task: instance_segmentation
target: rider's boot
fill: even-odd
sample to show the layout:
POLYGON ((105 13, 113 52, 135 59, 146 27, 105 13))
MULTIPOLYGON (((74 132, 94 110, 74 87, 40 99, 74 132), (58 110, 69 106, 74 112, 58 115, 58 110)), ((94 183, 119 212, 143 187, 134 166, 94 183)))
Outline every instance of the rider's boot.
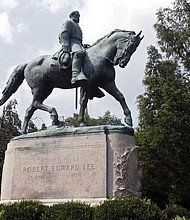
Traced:
POLYGON ((87 78, 81 70, 81 65, 83 56, 83 52, 75 52, 73 56, 72 67, 72 75, 71 84, 74 84, 79 81, 82 82, 87 81, 87 78))

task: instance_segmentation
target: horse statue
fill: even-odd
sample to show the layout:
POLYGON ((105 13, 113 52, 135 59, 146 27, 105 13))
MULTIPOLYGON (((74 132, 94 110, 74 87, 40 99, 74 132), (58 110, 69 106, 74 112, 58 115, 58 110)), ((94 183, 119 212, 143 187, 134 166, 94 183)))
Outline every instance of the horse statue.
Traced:
POLYGON ((57 60, 52 59, 52 55, 43 55, 27 63, 19 65, 15 68, 8 81, 7 84, 2 93, 2 97, 0 100, 0 105, 3 105, 9 98, 15 92, 25 79, 31 89, 33 99, 29 107, 27 108, 21 132, 21 134, 26 133, 28 124, 34 112, 38 109, 49 112, 52 120, 52 125, 59 125, 60 123, 56 109, 50 106, 44 105, 43 102, 52 92, 53 88, 72 89, 76 87, 81 87, 80 100, 79 121, 81 126, 84 125, 84 115, 88 100, 96 97, 100 98, 104 96, 104 94, 101 88, 114 97, 120 104, 123 110, 125 117, 125 123, 129 126, 133 127, 131 114, 123 95, 116 86, 115 81, 115 71, 114 66, 118 65, 123 69, 129 61, 132 54, 133 54, 143 38, 140 33, 136 35, 134 31, 128 31, 116 29, 110 33, 95 42, 93 45, 86 49, 86 54, 83 60, 82 66, 82 70, 88 79, 87 82, 81 85, 76 83, 71 85, 71 66, 66 69, 61 68, 57 60))

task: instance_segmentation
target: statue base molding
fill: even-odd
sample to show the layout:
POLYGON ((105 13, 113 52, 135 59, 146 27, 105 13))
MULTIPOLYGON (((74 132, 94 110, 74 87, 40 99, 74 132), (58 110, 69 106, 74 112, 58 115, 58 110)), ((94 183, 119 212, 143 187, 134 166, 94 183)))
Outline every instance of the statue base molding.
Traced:
POLYGON ((40 200, 45 204, 51 204, 64 202, 70 200, 78 200, 89 203, 97 203, 103 201, 108 198, 123 196, 133 196, 142 197, 140 192, 141 184, 140 180, 141 176, 141 169, 139 165, 138 155, 139 147, 135 146, 133 134, 133 129, 125 126, 110 126, 98 126, 74 128, 59 128, 51 127, 46 130, 19 136, 11 140, 7 147, 4 164, 3 171, 1 191, 1 202, 14 201, 25 199, 33 199, 40 200))

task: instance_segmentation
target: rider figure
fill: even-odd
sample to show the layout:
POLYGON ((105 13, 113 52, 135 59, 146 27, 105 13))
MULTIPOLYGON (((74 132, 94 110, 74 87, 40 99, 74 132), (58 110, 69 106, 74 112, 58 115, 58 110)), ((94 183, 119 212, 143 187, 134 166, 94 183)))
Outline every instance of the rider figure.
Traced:
POLYGON ((84 49, 82 45, 82 31, 79 25, 78 26, 80 15, 78 11, 74 11, 68 16, 71 18, 64 23, 62 25, 61 31, 59 35, 59 42, 62 46, 62 50, 66 53, 70 53, 71 51, 72 59, 72 76, 71 83, 73 84, 77 81, 84 81, 88 80, 81 70, 82 61, 84 54, 84 49))

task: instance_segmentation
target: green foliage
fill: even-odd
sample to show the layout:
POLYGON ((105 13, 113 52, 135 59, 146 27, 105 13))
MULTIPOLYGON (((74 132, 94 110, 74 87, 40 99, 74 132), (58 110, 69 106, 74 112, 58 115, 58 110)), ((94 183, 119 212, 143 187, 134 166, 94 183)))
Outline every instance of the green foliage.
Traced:
POLYGON ((140 111, 139 124, 136 136, 137 144, 141 146, 140 158, 143 170, 143 177, 142 181, 143 187, 143 195, 164 206, 165 203, 176 203, 184 205, 186 207, 190 207, 190 175, 189 171, 190 167, 190 144, 190 95, 190 82, 189 78, 190 62, 189 58, 190 54, 190 3, 186 0, 176 0, 170 8, 159 9, 157 13, 157 21, 154 26, 157 34, 158 42, 160 48, 164 55, 160 54, 156 48, 152 46, 148 48, 148 60, 145 71, 145 78, 143 82, 145 86, 145 93, 138 97, 138 106, 140 111))
POLYGON ((27 200, 23 200, 23 201, 11 203, 10 204, 2 205, 0 211, 0 220, 45 220, 47 219, 42 217, 45 215, 45 214, 48 207, 44 206, 41 202, 37 201, 27 200))
POLYGON ((146 66, 144 83, 146 90, 144 94, 138 97, 138 106, 140 111, 139 124, 136 135, 137 144, 141 146, 140 157, 143 173, 142 183, 143 187, 143 195, 164 206, 165 203, 171 203, 175 202, 188 205, 190 201, 190 172, 189 174, 190 162, 189 158, 190 156, 190 102, 190 83, 184 79, 182 72, 177 63, 171 60, 162 59, 162 56, 155 47, 151 46, 148 50, 149 59, 146 66))
POLYGON ((47 128, 46 124, 44 123, 42 123, 40 130, 46 130, 47 128))
MULTIPOLYGON (((107 125, 108 124, 117 125, 121 124, 121 119, 119 119, 115 116, 113 114, 112 116, 110 111, 106 111, 104 115, 103 116, 99 116, 96 120, 96 118, 90 118, 90 117, 86 112, 84 117, 85 123, 88 126, 107 125)), ((68 117, 65 121, 66 125, 69 126, 74 127, 78 127, 79 125, 78 118, 78 114, 73 114, 73 117, 68 117)))
POLYGON ((7 144, 9 143, 10 139, 18 135, 19 135, 19 131, 21 127, 21 121, 19 118, 19 116, 16 110, 17 103, 16 99, 12 100, 5 106, 4 105, 2 116, 0 116, 0 157, 0 181, 1 179, 3 166, 4 160, 5 152, 7 148, 7 144))
POLYGON ((74 117, 70 117, 66 118, 65 122, 67 126, 72 127, 78 127, 79 125, 78 118, 78 114, 74 113, 73 116, 74 117))
POLYGON ((179 63, 180 61, 184 67, 188 70, 190 70, 190 63, 189 59, 190 51, 190 38, 189 40, 190 32, 190 4, 188 0, 175 0, 174 4, 173 2, 173 7, 161 9, 157 11, 157 24, 156 22, 155 27, 157 34, 158 42, 162 51, 166 53, 167 57, 176 59, 179 63))
POLYGON ((173 220, 171 219, 182 217, 180 218, 185 217, 185 219, 188 218, 190 218, 190 212, 186 209, 182 207, 175 204, 171 204, 169 205, 165 208, 163 212, 165 213, 168 219, 169 220, 173 220))
POLYGON ((92 208, 87 204, 79 202, 75 202, 71 201, 73 202, 67 202, 63 204, 56 204, 50 207, 49 208, 49 220, 87 220, 91 220, 92 218, 92 208))
POLYGON ((119 198, 106 200, 102 204, 98 204, 94 206, 78 201, 69 201, 65 203, 59 204, 55 204, 51 206, 45 206, 42 202, 35 200, 22 200, 18 202, 11 203, 5 204, 0 204, 0 220, 64 220, 117 220, 175 220, 185 220, 190 217, 190 213, 185 209, 177 205, 171 205, 167 206, 163 211, 157 205, 153 203, 149 200, 132 197, 126 197, 124 198, 119 198))
POLYGON ((0 128, 2 133, 4 133, 4 137, 7 142, 8 139, 8 141, 15 136, 19 135, 19 131, 21 127, 21 119, 20 121, 19 116, 16 110, 17 102, 15 99, 13 100, 11 100, 3 109, 3 113, 1 117, 0 118, 0 128))
POLYGON ((38 131, 38 128, 37 127, 31 119, 28 124, 27 133, 30 133, 38 131))
POLYGON ((138 198, 129 197, 127 198, 120 198, 111 200, 107 200, 102 204, 97 206, 94 211, 94 220, 122 220, 146 220, 165 220, 166 218, 162 211, 158 208, 156 204, 154 204, 147 200, 142 200, 138 198))
POLYGON ((190 220, 189 218, 182 217, 178 216, 177 216, 171 220, 190 220))
POLYGON ((119 198, 111 200, 107 200, 103 203, 99 205, 93 206, 88 205, 90 204, 83 203, 76 201, 67 202, 62 204, 55 204, 51 206, 47 206, 38 201, 28 200, 24 200, 17 202, 6 204, 0 204, 0 220, 138 220, 168 220, 165 213, 160 210, 157 205, 152 203, 148 200, 131 197, 125 198, 119 198))

